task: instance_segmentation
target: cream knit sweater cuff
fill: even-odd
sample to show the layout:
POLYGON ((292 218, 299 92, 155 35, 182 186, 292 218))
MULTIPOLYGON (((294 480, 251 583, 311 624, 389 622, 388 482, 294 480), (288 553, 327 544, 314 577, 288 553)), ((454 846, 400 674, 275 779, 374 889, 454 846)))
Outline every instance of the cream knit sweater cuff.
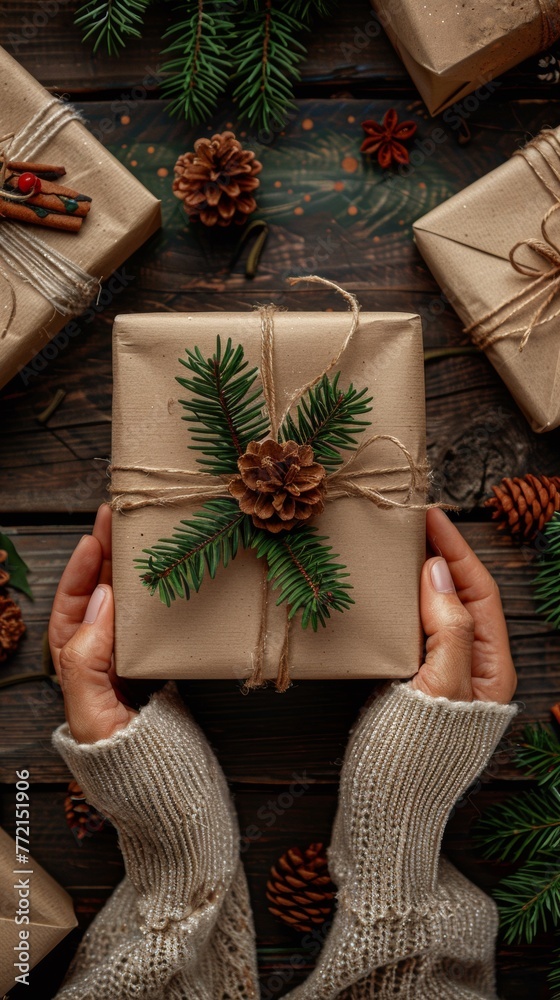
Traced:
POLYGON ((65 723, 54 732, 53 742, 84 791, 86 798, 116 825, 129 877, 144 900, 143 915, 146 924, 155 929, 163 927, 168 920, 182 920, 191 912, 226 892, 232 882, 239 861, 237 824, 224 776, 206 739, 185 708, 174 684, 170 683, 155 695, 126 728, 94 744, 77 744, 65 723))

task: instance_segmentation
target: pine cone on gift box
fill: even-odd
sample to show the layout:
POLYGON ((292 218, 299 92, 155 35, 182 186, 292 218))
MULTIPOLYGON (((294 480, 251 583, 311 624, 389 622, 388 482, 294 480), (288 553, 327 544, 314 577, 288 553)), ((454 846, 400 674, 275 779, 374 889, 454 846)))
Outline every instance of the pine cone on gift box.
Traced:
POLYGON ((180 155, 174 167, 173 193, 183 201, 185 210, 192 220, 201 221, 204 225, 226 227, 232 223, 243 224, 257 206, 253 193, 260 184, 257 175, 263 168, 252 151, 245 150, 232 132, 226 131, 207 138, 200 138, 195 142, 194 151, 180 155))
POLYGON ((4 662, 8 656, 16 651, 20 640, 26 629, 22 619, 22 613, 20 608, 10 597, 5 594, 0 594, 0 662, 4 662))
POLYGON ((500 485, 492 487, 494 495, 485 501, 485 506, 493 510, 492 519, 498 522, 498 530, 508 530, 514 539, 521 541, 530 541, 540 532, 556 511, 560 511, 560 477, 536 476, 529 474, 521 478, 503 478, 500 485))
POLYGON ((312 843, 304 852, 298 847, 291 847, 271 869, 266 892, 270 912, 296 931, 303 933, 311 932, 314 927, 322 926, 330 915, 334 907, 335 889, 329 874, 326 854, 323 843, 312 843))
POLYGON ((232 479, 228 485, 229 492, 239 503, 240 509, 251 516, 255 526, 275 533, 288 530, 322 512, 324 504, 326 469, 319 463, 315 462, 313 450, 309 445, 300 445, 293 441, 278 443, 269 438, 262 442, 250 442, 244 455, 239 458, 238 465, 241 475, 232 479))

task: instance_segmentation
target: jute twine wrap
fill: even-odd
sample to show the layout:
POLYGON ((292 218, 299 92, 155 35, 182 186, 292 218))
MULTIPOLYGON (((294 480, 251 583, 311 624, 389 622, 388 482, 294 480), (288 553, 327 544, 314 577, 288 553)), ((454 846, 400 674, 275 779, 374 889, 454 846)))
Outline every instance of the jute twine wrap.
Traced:
POLYGON ((560 248, 550 235, 548 227, 550 221, 560 208, 560 142, 552 129, 546 129, 514 154, 523 157, 535 175, 555 200, 542 219, 540 228, 542 239, 528 238, 517 242, 510 250, 509 259, 512 266, 520 275, 532 279, 504 302, 464 329, 483 351, 501 340, 520 336, 519 352, 523 351, 534 331, 560 315, 560 308, 550 313, 549 309, 560 291, 560 248), (534 310, 528 321, 512 329, 503 327, 534 305, 534 310), (521 259, 521 253, 525 247, 533 254, 545 268, 535 266, 521 259))
MULTIPOLYGON (((346 462, 336 471, 327 476, 326 502, 350 497, 368 500, 381 509, 396 508, 411 510, 427 510, 440 504, 424 502, 430 478, 426 462, 418 464, 405 446, 398 438, 385 434, 375 434, 364 440, 350 455, 346 462), (353 468, 355 461, 381 440, 391 442, 402 456, 404 463, 387 467, 353 468), (388 475, 400 477, 397 483, 384 487, 382 492, 364 481, 388 475), (404 498, 397 500, 389 494, 404 494, 404 498)), ((112 474, 120 472, 179 479, 201 479, 200 484, 171 485, 166 487, 140 485, 124 489, 112 481, 109 491, 112 495, 111 507, 121 513, 152 506, 183 506, 229 496, 228 484, 230 477, 222 477, 203 471, 131 465, 112 465, 109 470, 112 474)), ((289 412, 309 389, 318 383, 340 360, 358 328, 360 307, 356 297, 333 282, 315 275, 287 279, 292 286, 306 280, 317 283, 334 290, 347 301, 353 317, 343 343, 324 368, 311 380, 290 396, 281 417, 277 418, 277 397, 274 374, 275 315, 276 307, 272 305, 258 307, 261 324, 261 377, 266 405, 271 423, 270 437, 278 440, 279 430, 289 412)), ((267 640, 267 623, 270 594, 267 577, 268 568, 264 563, 259 633, 252 661, 252 673, 245 688, 260 687, 263 683, 263 669, 267 640)), ((290 685, 289 666, 289 622, 286 611, 285 632, 276 681, 277 690, 284 691, 290 685)))
POLYGON ((2 265, 7 264, 10 269, 46 299, 57 312, 65 316, 79 315, 88 305, 99 286, 99 281, 27 229, 25 224, 2 219, 2 199, 25 202, 32 194, 25 195, 3 188, 9 160, 23 161, 29 158, 36 158, 39 153, 70 120, 84 121, 76 108, 53 97, 17 134, 9 133, 0 139, 0 275, 7 284, 9 297, 6 322, 0 332, 0 340, 6 336, 16 314, 17 303, 16 294, 11 278, 2 265))

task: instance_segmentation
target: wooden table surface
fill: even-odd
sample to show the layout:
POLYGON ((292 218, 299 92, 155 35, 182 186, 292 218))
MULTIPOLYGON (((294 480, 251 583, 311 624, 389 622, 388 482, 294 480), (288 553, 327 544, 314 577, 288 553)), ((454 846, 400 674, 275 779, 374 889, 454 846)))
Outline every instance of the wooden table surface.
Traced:
MULTIPOLYGON (((29 632, 3 675, 41 670, 43 640, 54 590, 69 553, 82 533, 89 530, 105 490, 111 426, 111 325, 116 312, 249 309, 255 301, 273 300, 288 308, 321 309, 337 306, 314 288, 286 291, 285 276, 317 271, 356 292, 364 308, 420 312, 428 350, 466 345, 459 320, 442 297, 411 239, 412 220, 506 159, 527 135, 558 121, 560 85, 540 81, 536 57, 501 79, 494 92, 466 115, 470 141, 451 125, 431 120, 383 33, 376 34, 367 2, 354 0, 312 32, 296 109, 284 131, 259 141, 253 130, 240 128, 264 164, 259 202, 271 232, 255 281, 245 279, 243 261, 231 267, 232 238, 219 242, 188 229, 180 204, 170 193, 174 161, 197 137, 236 123, 235 111, 225 106, 207 126, 191 129, 167 116, 155 83, 159 75, 158 39, 171 14, 159 3, 150 8, 145 35, 119 59, 91 55, 73 24, 74 2, 4 1, 1 9, 0 42, 47 87, 67 94, 83 108, 92 130, 163 202, 164 228, 121 269, 121 287, 80 322, 81 332, 53 357, 40 357, 6 388, 0 398, 0 520, 31 567, 35 603, 21 599, 29 632), (418 123, 417 141, 426 141, 435 125, 442 125, 446 139, 409 175, 389 184, 379 169, 360 158, 361 120, 381 117, 389 106, 418 123), (67 395, 46 425, 36 419, 60 388, 67 395)), ((301 682, 282 697, 267 689, 242 699, 235 682, 185 682, 184 693, 217 750, 235 795, 243 835, 252 828, 245 855, 256 917, 264 997, 281 997, 313 964, 313 953, 266 911, 265 884, 270 864, 288 846, 328 839, 336 803, 337 781, 347 732, 371 686, 363 682, 301 682), (287 806, 292 782, 303 781, 309 788, 287 806), (302 955, 304 967, 294 968, 293 957, 302 955)), ((560 681, 560 639, 535 612, 531 589, 535 551, 517 548, 497 533, 481 503, 502 475, 559 472, 560 433, 535 436, 482 353, 428 359, 426 375, 429 456, 443 497, 461 505, 460 529, 501 585, 526 721, 547 718, 560 681)), ((0 698, 0 822, 14 832, 14 769, 28 767, 32 776, 32 854, 73 896, 80 925, 32 974, 32 990, 14 989, 11 997, 51 998, 82 932, 123 875, 115 832, 110 828, 78 844, 66 825, 63 805, 69 774, 50 746, 50 732, 64 718, 60 693, 44 681, 4 688, 0 698)), ((479 789, 455 811, 445 835, 446 852, 465 874, 489 890, 508 868, 480 862, 472 847, 472 822, 491 803, 524 785, 506 752, 479 789)), ((499 945, 499 994, 508 1000, 547 998, 546 971, 552 940, 542 935, 532 947, 499 945)))

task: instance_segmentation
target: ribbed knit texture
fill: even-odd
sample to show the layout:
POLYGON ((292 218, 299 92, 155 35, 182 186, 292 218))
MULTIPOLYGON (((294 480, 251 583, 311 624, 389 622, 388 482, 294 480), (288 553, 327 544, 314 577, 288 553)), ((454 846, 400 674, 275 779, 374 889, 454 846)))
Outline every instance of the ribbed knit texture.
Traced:
MULTIPOLYGON (((291 1000, 395 1000, 495 999, 494 958, 497 916, 493 902, 440 856, 441 836, 451 808, 487 764, 516 709, 489 703, 462 703, 430 698, 404 684, 392 684, 363 714, 351 736, 342 771, 339 803, 330 852, 331 871, 338 888, 337 913, 316 968, 304 984, 288 994, 291 1000)), ((253 929, 246 882, 239 858, 237 826, 224 777, 205 738, 184 707, 173 683, 157 694, 127 728, 94 745, 77 745, 65 725, 56 730, 54 742, 92 803, 117 825, 127 874, 85 936, 56 1000, 115 1000, 132 997, 147 1000, 253 1000, 258 997, 253 929)))

